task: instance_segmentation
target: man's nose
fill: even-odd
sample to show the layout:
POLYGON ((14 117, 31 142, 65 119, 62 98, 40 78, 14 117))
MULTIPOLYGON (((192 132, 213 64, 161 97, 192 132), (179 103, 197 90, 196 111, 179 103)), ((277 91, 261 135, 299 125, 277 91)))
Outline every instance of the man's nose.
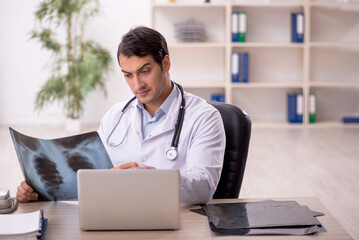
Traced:
POLYGON ((137 90, 142 89, 145 85, 145 84, 140 77, 136 74, 134 77, 134 89, 137 90))

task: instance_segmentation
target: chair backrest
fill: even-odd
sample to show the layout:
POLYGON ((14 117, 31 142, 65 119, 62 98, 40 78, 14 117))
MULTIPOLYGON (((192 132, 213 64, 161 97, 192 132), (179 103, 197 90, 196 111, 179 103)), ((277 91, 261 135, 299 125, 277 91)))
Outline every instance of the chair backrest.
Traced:
POLYGON ((243 178, 247 158, 250 139, 251 131, 251 121, 246 112, 236 106, 229 104, 218 102, 209 101, 208 103, 217 108, 221 115, 224 125, 226 137, 226 143, 223 167, 219 183, 215 192, 213 198, 217 199, 222 198, 238 198, 243 178))

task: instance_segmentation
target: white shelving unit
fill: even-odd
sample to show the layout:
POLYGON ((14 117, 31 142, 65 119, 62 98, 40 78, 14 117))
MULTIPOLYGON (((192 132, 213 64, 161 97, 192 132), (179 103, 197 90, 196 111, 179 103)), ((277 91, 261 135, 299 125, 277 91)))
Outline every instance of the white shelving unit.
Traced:
POLYGON ((183 85, 185 89, 208 100, 213 93, 225 93, 226 102, 239 106, 248 112, 255 126, 286 127, 328 127, 359 126, 342 124, 341 120, 344 115, 359 115, 359 0, 253 0, 249 1, 237 0, 211 0, 210 4, 201 0, 177 0, 173 3, 166 0, 152 0, 151 9, 151 25, 165 36, 168 42, 172 63, 171 78, 183 85), (190 19, 204 24, 206 32, 206 42, 194 43, 181 43, 176 40, 174 24, 190 19), (249 83, 231 83, 230 59, 232 51, 247 51, 250 55, 249 83), (303 124, 287 124, 287 101, 286 96, 288 92, 303 92, 305 104, 303 119, 303 124), (245 43, 231 43, 231 15, 232 11, 245 11, 247 15, 247 38, 245 43), (291 43, 290 38, 291 22, 289 13, 303 11, 305 16, 305 43, 291 43), (308 118, 308 100, 310 92, 315 92, 317 96, 317 123, 310 124, 308 118))

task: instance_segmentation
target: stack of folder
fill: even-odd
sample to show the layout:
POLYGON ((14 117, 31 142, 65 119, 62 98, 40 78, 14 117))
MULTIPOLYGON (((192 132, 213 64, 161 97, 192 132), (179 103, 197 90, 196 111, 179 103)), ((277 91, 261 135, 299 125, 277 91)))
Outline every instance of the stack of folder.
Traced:
POLYGON ((232 52, 231 61, 231 74, 232 82, 237 82, 248 83, 249 81, 249 53, 247 52, 232 52))
POLYGON ((202 206, 203 211, 207 215, 210 227, 213 232, 224 235, 307 235, 326 231, 322 225, 316 217, 324 215, 324 214, 310 210, 307 206, 301 206, 295 201, 284 201, 264 200, 266 201, 250 202, 232 203, 214 204, 210 204, 202 206))
POLYGON ((232 12, 232 14, 231 18, 232 24, 231 28, 232 42, 246 42, 247 28, 247 16, 246 12, 232 12))
POLYGON ((43 210, 39 210, 34 212, 29 213, 0 215, 0 239, 5 239, 9 240, 14 239, 44 239, 44 235, 46 228, 47 224, 47 220, 44 216, 43 210))

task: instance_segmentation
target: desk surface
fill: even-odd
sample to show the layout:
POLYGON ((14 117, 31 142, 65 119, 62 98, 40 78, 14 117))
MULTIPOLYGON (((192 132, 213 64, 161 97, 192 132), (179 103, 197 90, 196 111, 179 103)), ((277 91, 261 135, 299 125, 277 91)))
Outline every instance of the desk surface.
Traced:
MULTIPOLYGON (((188 209, 199 208, 197 205, 187 206, 181 206, 181 212, 180 217, 181 225, 180 230, 160 231, 82 231, 79 227, 78 210, 78 206, 77 202, 36 202, 23 204, 19 204, 19 209, 14 213, 22 213, 34 211, 43 208, 45 217, 48 218, 48 225, 45 234, 45 240, 62 239, 99 239, 103 240, 108 239, 196 239, 223 239, 228 240, 241 238, 246 240, 257 239, 324 239, 328 240, 333 239, 352 239, 349 235, 338 222, 317 198, 297 198, 293 199, 273 199, 276 200, 296 200, 299 204, 309 206, 312 210, 322 212, 326 215, 317 218, 329 232, 305 236, 247 236, 243 237, 237 236, 222 236, 214 234, 210 229, 208 224, 207 217, 201 215, 190 211, 188 209)), ((238 202, 264 200, 262 199, 232 199, 220 200, 216 199, 209 203, 230 202, 238 202)))

